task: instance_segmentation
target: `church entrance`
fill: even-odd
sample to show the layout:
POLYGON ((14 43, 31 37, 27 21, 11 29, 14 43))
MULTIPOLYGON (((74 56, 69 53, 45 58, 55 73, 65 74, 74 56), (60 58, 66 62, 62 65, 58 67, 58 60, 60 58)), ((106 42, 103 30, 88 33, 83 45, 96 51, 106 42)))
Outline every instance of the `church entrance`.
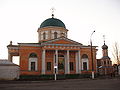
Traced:
POLYGON ((58 55, 58 74, 64 74, 65 70, 65 59, 64 55, 58 55))

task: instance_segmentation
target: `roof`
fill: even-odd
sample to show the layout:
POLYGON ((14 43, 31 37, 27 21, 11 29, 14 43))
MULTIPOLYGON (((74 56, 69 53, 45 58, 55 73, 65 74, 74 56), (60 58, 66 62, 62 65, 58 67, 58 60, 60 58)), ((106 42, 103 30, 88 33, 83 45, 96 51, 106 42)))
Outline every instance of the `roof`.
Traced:
POLYGON ((100 59, 110 59, 110 57, 108 56, 104 56, 100 59))
POLYGON ((101 67, 97 67, 100 68, 114 68, 111 66, 99 66, 101 67))
MULTIPOLYGON (((46 45, 54 45, 52 44, 57 45, 59 46, 60 45, 66 46, 64 45, 77 46, 81 46, 81 48, 88 48, 92 47, 89 45, 87 46, 75 41, 65 37, 58 37, 60 38, 52 39, 47 41, 43 41, 38 43, 18 43, 20 47, 21 46, 33 46, 40 47, 46 45), (60 40, 63 40, 67 42, 72 42, 70 44, 62 43, 54 43, 52 42, 56 42, 60 40)), ((91 46, 94 48, 98 47, 96 46, 91 46)))
POLYGON ((102 49, 108 49, 108 47, 104 42, 104 46, 103 44, 102 49))
POLYGON ((56 18, 52 18, 54 17, 50 18, 49 18, 42 22, 40 26, 40 28, 51 26, 54 26, 66 28, 65 24, 60 20, 56 18))
POLYGON ((5 59, 0 59, 0 66, 19 66, 5 59))
MULTIPOLYGON (((46 44, 51 43, 56 41, 63 40, 70 42, 72 43, 70 44, 79 45, 83 45, 80 43, 75 41, 65 37, 60 37, 58 38, 49 40, 41 43, 42 44, 46 44)), ((59 43, 62 44, 64 43, 59 43)))

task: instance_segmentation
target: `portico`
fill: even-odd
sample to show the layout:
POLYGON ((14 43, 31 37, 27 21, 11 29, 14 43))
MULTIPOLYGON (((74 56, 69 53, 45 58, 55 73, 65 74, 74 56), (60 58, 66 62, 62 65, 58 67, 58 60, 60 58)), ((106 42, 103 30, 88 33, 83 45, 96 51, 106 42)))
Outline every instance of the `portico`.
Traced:
POLYGON ((81 68, 80 53, 80 48, 77 46, 78 47, 74 46, 70 46, 64 47, 58 46, 52 45, 54 46, 46 46, 42 47, 44 48, 42 51, 42 71, 41 73, 43 74, 52 72, 55 73, 55 71, 54 66, 58 67, 56 69, 56 73, 59 74, 69 74, 73 73, 80 74, 81 72, 81 68), (51 62, 52 66, 53 64, 52 69, 51 71, 47 71, 46 66, 47 68, 47 64, 46 64, 48 61, 51 62), (52 53, 51 55, 53 56, 49 56, 48 53, 52 53), (53 49, 50 48, 52 47, 53 49), (50 58, 53 57, 52 59, 50 58))

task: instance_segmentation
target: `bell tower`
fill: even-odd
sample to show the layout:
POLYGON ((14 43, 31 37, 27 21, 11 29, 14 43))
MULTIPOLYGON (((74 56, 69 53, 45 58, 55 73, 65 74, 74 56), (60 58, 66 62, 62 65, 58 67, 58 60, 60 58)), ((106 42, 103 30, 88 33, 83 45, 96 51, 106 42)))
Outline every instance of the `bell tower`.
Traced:
POLYGON ((102 49, 103 57, 101 58, 102 60, 103 67, 104 65, 105 67, 108 66, 112 66, 112 61, 111 61, 109 56, 108 55, 108 47, 105 43, 105 36, 103 36, 104 40, 104 46, 103 44, 102 49))

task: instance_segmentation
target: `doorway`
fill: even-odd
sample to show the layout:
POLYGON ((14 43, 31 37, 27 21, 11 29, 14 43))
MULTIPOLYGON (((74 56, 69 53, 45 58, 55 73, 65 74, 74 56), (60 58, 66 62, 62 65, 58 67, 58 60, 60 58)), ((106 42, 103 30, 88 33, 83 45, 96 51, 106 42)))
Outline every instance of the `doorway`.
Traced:
POLYGON ((65 70, 65 59, 64 55, 58 55, 58 74, 64 74, 65 70))

